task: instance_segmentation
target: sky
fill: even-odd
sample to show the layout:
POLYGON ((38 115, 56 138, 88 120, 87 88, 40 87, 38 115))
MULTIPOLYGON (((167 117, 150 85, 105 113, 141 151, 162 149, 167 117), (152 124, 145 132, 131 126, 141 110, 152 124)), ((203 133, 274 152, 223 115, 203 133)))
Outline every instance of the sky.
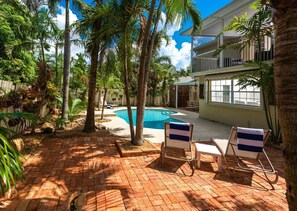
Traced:
MULTIPOLYGON (((165 41, 162 42, 160 51, 160 55, 165 55, 171 57, 172 63, 177 69, 177 70, 182 69, 186 69, 190 65, 191 59, 190 57, 191 53, 191 38, 187 36, 182 36, 179 34, 192 26, 191 20, 187 20, 189 21, 184 22, 181 26, 177 25, 170 26, 167 30, 167 35, 171 38, 169 43, 170 44, 166 45, 165 41)), ((233 0, 193 0, 202 18, 203 19, 218 10, 232 1, 233 0)), ((64 29, 65 21, 65 3, 61 1, 59 8, 59 13, 56 18, 58 25, 61 29, 64 29)), ((72 23, 77 20, 78 20, 79 16, 71 7, 70 10, 70 23, 72 23)), ((76 55, 76 53, 84 53, 84 51, 81 47, 77 46, 72 46, 71 51, 72 56, 76 55)), ((93 0, 83 0, 87 3, 91 3, 93 0)), ((159 29, 163 28, 163 24, 159 24, 159 29)), ((77 35, 74 35, 74 39, 77 36, 77 35)))

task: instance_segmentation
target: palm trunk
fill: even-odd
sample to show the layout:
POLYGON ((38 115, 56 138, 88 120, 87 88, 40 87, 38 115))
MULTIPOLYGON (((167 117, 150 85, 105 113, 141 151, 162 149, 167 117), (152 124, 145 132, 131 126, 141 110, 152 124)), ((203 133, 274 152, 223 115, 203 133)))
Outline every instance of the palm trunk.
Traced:
POLYGON ((98 112, 100 110, 100 106, 101 94, 101 90, 102 89, 98 88, 98 112))
POLYGON ((42 61, 45 65, 45 59, 44 44, 44 33, 43 31, 40 39, 40 44, 42 59, 42 61))
POLYGON ((129 78, 128 61, 128 55, 126 45, 126 32, 124 35, 124 71, 124 76, 125 92, 127 105, 127 109, 129 122, 130 134, 131 138, 131 142, 133 145, 135 141, 134 130, 133 122, 132 113, 131 105, 129 91, 129 78))
POLYGON ((285 176, 287 188, 286 194, 289 207, 290 210, 296 210, 297 206, 297 164, 296 166, 297 158, 297 97, 296 99, 297 93, 297 52, 296 53, 297 45, 297 35, 296 31, 297 25, 297 5, 294 6, 290 5, 289 1, 278 1, 287 6, 282 11, 277 20, 276 26, 277 32, 276 40, 275 69, 274 68, 275 74, 276 96, 280 122, 282 130, 283 149, 283 153, 285 160, 285 176))
POLYGON ((86 133, 91 133, 95 132, 95 110, 94 112, 95 106, 95 99, 96 83, 97 71, 98 59, 99 47, 99 43, 98 41, 94 41, 94 45, 91 54, 91 62, 89 78, 89 82, 88 101, 87 112, 85 125, 84 126, 84 130, 82 130, 86 133))
POLYGON ((164 107, 166 105, 165 98, 166 83, 166 78, 164 78, 162 85, 162 103, 164 107))
POLYGON ((69 85, 70 65, 70 57, 71 53, 70 48, 70 35, 69 16, 69 0, 66 0, 66 15, 65 20, 66 18, 65 25, 65 35, 64 56, 64 62, 63 81, 63 95, 62 114, 62 119, 64 119, 67 123, 68 119, 68 101, 69 89, 69 85))
POLYGON ((146 25, 142 47, 142 50, 140 60, 140 65, 138 78, 138 82, 137 103, 137 112, 136 129, 136 133, 135 142, 132 142, 133 144, 138 145, 143 145, 143 137, 144 117, 144 113, 146 97, 148 72, 146 74, 146 69, 147 61, 150 59, 147 54, 148 52, 147 50, 149 46, 148 45, 148 41, 150 33, 150 27, 152 22, 156 0, 152 0, 151 5, 149 16, 146 25))
POLYGON ((56 44, 55 47, 55 63, 56 61, 55 66, 55 84, 57 88, 58 84, 58 44, 56 44))
POLYGON ((106 98, 107 92, 107 88, 104 88, 104 93, 103 102, 101 116, 101 120, 103 120, 104 111, 106 98))

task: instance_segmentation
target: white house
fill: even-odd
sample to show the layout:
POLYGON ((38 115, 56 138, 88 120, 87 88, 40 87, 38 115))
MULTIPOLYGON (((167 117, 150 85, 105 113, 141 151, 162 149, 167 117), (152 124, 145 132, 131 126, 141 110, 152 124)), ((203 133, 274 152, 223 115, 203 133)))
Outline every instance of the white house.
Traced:
MULTIPOLYGON (((255 71, 255 67, 245 65, 246 61, 252 60, 257 57, 259 50, 254 46, 247 47, 241 50, 227 49, 223 50, 217 57, 212 55, 219 46, 231 40, 242 40, 241 36, 233 31, 224 32, 220 35, 226 25, 236 16, 241 17, 245 12, 249 18, 257 11, 249 7, 255 0, 249 0, 245 1, 239 0, 235 0, 203 20, 202 30, 199 34, 191 35, 192 27, 180 34, 192 37, 192 49, 191 53, 192 59, 192 71, 191 76, 197 79, 199 83, 200 92, 199 101, 199 110, 200 118, 203 118, 231 125, 247 127, 258 127, 267 128, 267 126, 260 88, 251 86, 241 90, 237 84, 237 80, 242 74, 255 71)), ((273 57, 273 39, 266 37, 263 40, 261 52, 263 60, 268 61, 272 61, 273 57)))

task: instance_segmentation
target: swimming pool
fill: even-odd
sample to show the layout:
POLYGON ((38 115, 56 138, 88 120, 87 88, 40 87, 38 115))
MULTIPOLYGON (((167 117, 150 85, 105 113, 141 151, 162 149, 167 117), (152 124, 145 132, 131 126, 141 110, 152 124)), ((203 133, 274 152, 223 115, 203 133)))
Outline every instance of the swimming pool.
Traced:
MULTIPOLYGON (((171 114, 178 113, 176 112, 164 109, 145 109, 144 118, 144 127, 147 128, 160 129, 164 129, 164 121, 173 122, 182 122, 182 121, 174 119, 170 117, 171 114)), ((123 110, 119 110, 114 112, 117 116, 123 119, 129 124, 127 108, 123 110)), ((136 124, 136 109, 132 109, 132 114, 134 127, 136 124)))

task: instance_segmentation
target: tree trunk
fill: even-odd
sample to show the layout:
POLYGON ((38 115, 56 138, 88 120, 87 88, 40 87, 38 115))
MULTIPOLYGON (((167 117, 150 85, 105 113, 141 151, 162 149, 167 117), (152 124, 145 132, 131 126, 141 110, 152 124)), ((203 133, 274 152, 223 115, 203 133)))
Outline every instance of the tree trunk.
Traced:
POLYGON ((62 119, 64 119, 66 123, 68 120, 68 105, 69 85, 70 65, 70 57, 71 53, 70 46, 70 35, 69 16, 69 0, 66 0, 66 15, 65 20, 66 18, 65 25, 65 30, 64 34, 65 38, 64 51, 64 62, 63 81, 63 94, 62 113, 62 119))
POLYGON ((136 131, 136 135, 134 145, 139 145, 139 146, 143 145, 143 137, 144 117, 144 113, 146 97, 147 85, 147 80, 148 74, 146 74, 146 69, 147 59, 149 59, 147 54, 148 52, 147 50, 149 46, 148 47, 148 43, 150 32, 150 27, 152 22, 156 0, 152 0, 151 5, 149 16, 146 25, 143 42, 142 46, 142 50, 140 59, 140 63, 138 79, 138 83, 137 102, 137 110, 136 131))
POLYGON ((107 88, 104 88, 104 94, 102 108, 101 116, 101 120, 103 120, 104 110, 106 98, 107 92, 107 88))
MULTIPOLYGON (((128 61, 128 57, 127 48, 125 47, 124 50, 124 80, 125 88, 124 86, 125 92, 127 107, 127 109, 129 122, 130 134, 131 138, 131 142, 133 145, 135 141, 134 130, 133 122, 132 113, 131 105, 129 91, 129 78, 128 61)), ((126 39, 126 32, 124 35, 124 47, 127 44, 126 39)))
POLYGON ((88 98, 88 102, 87 111, 86 120, 83 131, 86 133, 91 133, 95 132, 95 106, 95 100, 96 84, 97 70, 98 60, 99 46, 99 42, 97 41, 93 41, 94 43, 94 45, 91 52, 91 61, 89 79, 89 83, 88 98))
POLYGON ((296 210, 297 206, 297 138, 297 72, 297 35, 296 31, 297 27, 297 10, 295 4, 295 8, 290 5, 289 1, 279 1, 282 6, 287 3, 287 7, 282 9, 281 13, 277 19, 276 27, 277 31, 276 36, 276 45, 275 64, 274 68, 275 74, 276 96, 280 122, 282 130, 283 149, 283 153, 285 160, 285 176, 287 188, 286 195, 290 210, 296 210))
POLYGON ((167 81, 166 77, 164 77, 162 85, 162 102, 163 106, 166 106, 165 97, 166 83, 166 79, 167 81))
POLYGON ((56 61, 55 66, 55 84, 57 88, 58 86, 58 44, 56 44, 55 47, 55 63, 56 61))
POLYGON ((101 102, 100 104, 101 98, 101 90, 102 89, 98 88, 98 111, 100 110, 100 106, 101 102))

